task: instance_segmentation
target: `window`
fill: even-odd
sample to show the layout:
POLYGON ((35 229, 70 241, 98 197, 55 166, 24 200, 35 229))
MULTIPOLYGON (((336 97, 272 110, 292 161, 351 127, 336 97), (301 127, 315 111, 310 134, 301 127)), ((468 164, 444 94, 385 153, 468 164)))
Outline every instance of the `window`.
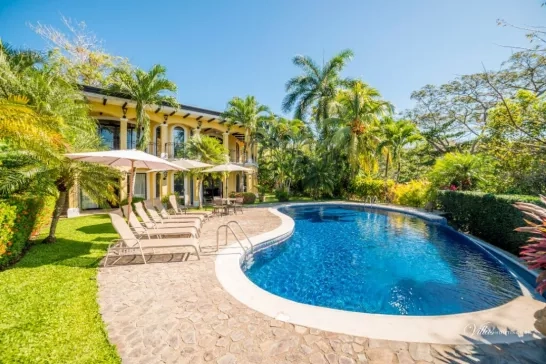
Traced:
MULTIPOLYGON (((146 173, 136 173, 135 176, 135 180, 133 196, 141 198, 146 199, 146 173)), ((127 185, 129 182, 129 178, 127 178, 127 185)), ((127 187, 128 189, 128 184, 127 187)))
POLYGON ((101 138, 103 145, 112 150, 116 150, 120 148, 120 128, 119 124, 112 121, 106 120, 99 120, 99 134, 101 138))
POLYGON ((127 129, 127 149, 136 149, 137 139, 136 133, 136 129, 134 125, 130 124, 128 124, 127 129))
POLYGON ((174 174, 174 191, 179 193, 182 196, 184 196, 184 174, 181 172, 179 172, 174 174))
POLYGON ((173 148, 170 152, 174 157, 175 158, 181 158, 185 157, 184 154, 185 130, 181 127, 176 126, 173 130, 173 148))

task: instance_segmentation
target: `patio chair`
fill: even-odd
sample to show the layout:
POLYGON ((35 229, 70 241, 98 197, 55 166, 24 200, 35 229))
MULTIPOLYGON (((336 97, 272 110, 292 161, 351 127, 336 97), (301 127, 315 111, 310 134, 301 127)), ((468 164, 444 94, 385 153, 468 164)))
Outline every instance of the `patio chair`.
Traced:
POLYGON ((160 215, 164 219, 179 219, 177 220, 184 219, 199 219, 203 223, 205 219, 205 216, 195 215, 182 215, 170 214, 162 203, 159 199, 148 200, 144 201, 145 206, 148 210, 148 205, 155 209, 160 215))
POLYGON ((226 214, 228 213, 227 206, 223 204, 222 198, 217 196, 213 197, 213 213, 218 214, 226 214))
MULTIPOLYGON (((174 223, 189 222, 193 221, 198 223, 200 229, 202 224, 202 219, 197 216, 188 217, 190 216, 174 216, 168 215, 164 210, 162 214, 159 214, 152 200, 147 200, 143 202, 143 203, 148 213, 151 217, 154 222, 159 223, 157 222, 164 223, 174 223)), ((163 206, 161 205, 162 209, 165 210, 163 206)))
POLYGON ((123 255, 134 255, 141 254, 144 264, 148 264, 144 255, 144 250, 151 249, 154 255, 157 249, 189 248, 193 249, 198 259, 200 259, 200 247, 198 239, 194 238, 143 239, 137 238, 126 223, 122 216, 115 213, 110 213, 111 222, 120 238, 113 241, 109 246, 105 259, 104 266, 107 266, 108 258, 112 255, 116 255, 118 258, 114 263, 118 261, 123 255))
MULTIPOLYGON (((199 232, 195 226, 179 227, 171 227, 159 229, 154 225, 150 228, 148 228, 139 221, 136 216, 132 211, 129 217, 129 225, 135 234, 140 238, 146 235, 149 239, 153 236, 161 237, 171 235, 188 235, 192 237, 199 237, 199 232)), ((123 214, 126 216, 128 211, 127 206, 123 206, 122 209, 123 214)))
POLYGON ((230 207, 233 209, 234 213, 235 215, 238 208, 243 214, 243 204, 244 200, 243 197, 236 197, 235 200, 230 207))
POLYGON ((148 229, 153 228, 160 228, 160 229, 168 227, 184 227, 193 226, 200 232, 201 228, 201 224, 199 220, 190 220, 178 221, 170 220, 168 224, 164 224, 164 220, 160 216, 155 209, 149 210, 150 215, 145 211, 143 206, 141 202, 139 202, 134 204, 136 213, 143 221, 145 225, 148 229))
POLYGON ((192 211, 188 212, 188 209, 184 206, 180 207, 178 204, 177 199, 175 195, 170 195, 169 197, 169 201, 171 206, 176 214, 181 215, 189 215, 190 217, 194 215, 198 216, 202 216, 207 220, 212 216, 212 212, 200 211, 192 211))

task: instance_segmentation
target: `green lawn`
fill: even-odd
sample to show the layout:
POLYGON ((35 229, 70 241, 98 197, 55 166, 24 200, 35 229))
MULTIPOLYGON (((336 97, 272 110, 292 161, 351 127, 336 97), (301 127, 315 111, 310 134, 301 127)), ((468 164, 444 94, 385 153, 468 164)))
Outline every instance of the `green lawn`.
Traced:
MULTIPOLYGON (((257 204, 278 203, 278 200, 273 193, 268 193, 266 194, 265 195, 265 199, 263 203, 260 203, 257 199, 256 202, 257 204)), ((289 202, 309 202, 314 200, 310 197, 302 196, 292 196, 289 202)))
POLYGON ((106 215, 97 215, 70 219, 65 219, 59 222, 57 234, 58 242, 50 245, 39 244, 32 247, 23 259, 10 269, 0 273, 0 363, 119 363, 120 361, 115 349, 108 341, 104 326, 98 311, 97 296, 97 264, 106 251, 109 242, 117 237, 106 215))

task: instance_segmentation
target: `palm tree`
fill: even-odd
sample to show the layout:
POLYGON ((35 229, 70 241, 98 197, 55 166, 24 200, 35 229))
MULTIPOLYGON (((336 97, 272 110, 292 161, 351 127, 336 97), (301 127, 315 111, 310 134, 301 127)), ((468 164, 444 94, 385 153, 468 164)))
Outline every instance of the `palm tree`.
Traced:
POLYGON ((254 96, 247 96, 245 99, 235 97, 229 101, 226 109, 222 116, 228 123, 228 125, 240 125, 245 128, 246 136, 244 147, 244 153, 246 154, 251 151, 257 140, 257 133, 260 126, 264 123, 271 119, 272 115, 268 107, 257 102, 254 96))
POLYGON ((144 151, 149 143, 150 137, 150 120, 147 111, 153 105, 158 105, 167 104, 176 108, 177 102, 173 96, 163 94, 165 91, 176 92, 177 88, 173 82, 166 79, 166 68, 161 65, 154 65, 148 72, 138 69, 116 68, 112 74, 113 83, 110 87, 111 92, 119 92, 127 95, 136 102, 137 149, 144 151))
POLYGON ((401 154, 405 146, 423 139, 416 126, 411 121, 405 120, 394 121, 389 118, 381 128, 382 140, 378 145, 377 149, 381 152, 384 152, 386 156, 385 177, 387 180, 389 164, 389 160, 392 155, 393 163, 397 162, 396 182, 399 182, 401 163, 401 154))
POLYGON ((323 196, 332 194, 334 189, 335 181, 334 175, 330 165, 326 160, 315 156, 309 162, 305 176, 304 182, 306 187, 310 189, 313 198, 318 199, 323 196))
MULTIPOLYGON (((225 153, 223 145, 215 138, 204 135, 202 136, 196 136, 190 139, 186 144, 185 149, 187 152, 189 158, 200 160, 201 162, 213 164, 223 163, 229 158, 225 153)), ((189 173, 190 175, 198 177, 197 190, 201 192, 201 187, 203 176, 201 169, 191 169, 189 173)), ((199 208, 202 208, 202 200, 200 192, 199 195, 199 208)))
POLYGON ((328 61, 321 67, 309 57, 299 55, 293 58, 292 63, 303 70, 303 74, 292 78, 287 82, 285 87, 287 94, 283 100, 282 105, 283 111, 288 112, 294 109, 294 118, 304 120, 305 116, 312 112, 314 120, 324 136, 324 129, 320 122, 329 117, 329 109, 330 105, 335 98, 340 86, 349 82, 340 78, 340 73, 348 61, 352 60, 353 52, 348 49, 340 52, 328 61))
POLYGON ((340 91, 337 97, 333 107, 336 111, 337 117, 329 118, 324 121, 325 125, 333 126, 332 128, 336 130, 332 137, 331 142, 336 149, 345 149, 352 176, 354 176, 360 167, 364 167, 370 170, 375 162, 374 155, 377 142, 377 133, 381 118, 392 113, 393 109, 391 104, 382 100, 379 91, 363 82, 359 80, 352 82, 350 89, 340 91))
POLYGON ((1 156, 2 162, 0 169, 0 194, 4 197, 9 197, 15 194, 54 194, 57 198, 49 235, 44 242, 54 242, 57 223, 66 201, 68 191, 77 183, 92 198, 100 203, 107 200, 115 201, 114 186, 119 183, 119 173, 108 167, 73 162, 64 157, 64 153, 95 149, 99 144, 96 121, 89 117, 89 110, 78 87, 67 82, 60 70, 60 65, 50 59, 44 61, 40 68, 34 67, 29 57, 20 57, 8 52, 4 47, 0 47, 0 127, 0 140, 5 147, 1 156))

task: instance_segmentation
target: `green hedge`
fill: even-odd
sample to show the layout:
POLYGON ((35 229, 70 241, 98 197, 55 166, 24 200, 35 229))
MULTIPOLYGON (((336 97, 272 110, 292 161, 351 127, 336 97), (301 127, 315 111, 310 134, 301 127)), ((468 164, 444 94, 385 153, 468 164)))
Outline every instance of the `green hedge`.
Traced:
POLYGON ((275 192, 275 196, 279 202, 288 202, 290 198, 290 196, 288 192, 284 190, 280 189, 277 189, 275 192))
POLYGON ((39 233, 42 227, 49 224, 54 206, 56 200, 52 197, 46 197, 42 198, 34 197, 30 198, 20 197, 15 197, 7 200, 0 200, 0 270, 15 262, 30 244, 30 239, 39 233))
POLYGON ((395 183, 391 180, 374 179, 370 177, 362 176, 357 176, 351 183, 349 187, 349 193, 354 197, 362 199, 371 196, 379 198, 382 201, 392 201, 392 189, 395 183))
POLYGON ((527 202, 541 204, 539 198, 531 196, 517 195, 496 195, 474 192, 438 191, 438 201, 442 210, 448 213, 448 218, 453 226, 478 237, 498 247, 517 255, 521 246, 526 244, 529 234, 519 233, 513 229, 526 225, 523 219, 523 214, 512 205, 516 202, 527 202))
POLYGON ((231 192, 229 196, 230 198, 243 197, 243 204, 254 204, 255 200, 256 200, 256 196, 254 193, 246 192, 231 192))

